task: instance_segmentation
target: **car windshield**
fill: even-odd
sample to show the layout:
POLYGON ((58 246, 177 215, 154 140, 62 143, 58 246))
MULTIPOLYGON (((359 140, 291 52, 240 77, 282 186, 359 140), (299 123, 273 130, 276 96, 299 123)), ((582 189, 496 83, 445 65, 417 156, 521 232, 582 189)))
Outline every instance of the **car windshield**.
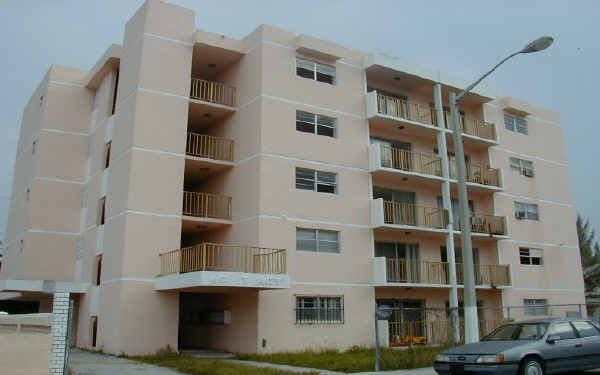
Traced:
POLYGON ((499 327, 489 335, 483 338, 482 341, 496 341, 519 340, 537 340, 543 337, 548 327, 548 323, 523 323, 519 324, 510 324, 499 327))

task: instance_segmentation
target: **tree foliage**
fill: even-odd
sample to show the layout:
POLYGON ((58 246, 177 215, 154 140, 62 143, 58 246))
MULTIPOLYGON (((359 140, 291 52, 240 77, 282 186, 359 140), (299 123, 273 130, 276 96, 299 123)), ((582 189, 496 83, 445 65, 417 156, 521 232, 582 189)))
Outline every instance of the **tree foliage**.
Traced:
POLYGON ((576 224, 579 242, 584 279, 585 289, 586 292, 591 292, 600 287, 600 246, 596 239, 596 233, 591 227, 589 220, 585 220, 579 215, 578 215, 576 224))

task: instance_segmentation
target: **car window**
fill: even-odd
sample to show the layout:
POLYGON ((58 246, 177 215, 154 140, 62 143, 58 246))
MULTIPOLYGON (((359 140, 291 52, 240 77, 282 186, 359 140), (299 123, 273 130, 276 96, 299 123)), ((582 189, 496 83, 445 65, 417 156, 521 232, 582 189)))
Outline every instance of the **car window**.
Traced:
POLYGON ((600 334, 600 333, 597 328, 588 322, 584 321, 573 321, 572 323, 575 328, 579 334, 580 337, 584 337, 599 336, 600 334))
POLYGON ((490 334, 482 339, 482 341, 491 341, 514 340, 534 340, 541 339, 544 335, 548 327, 548 323, 527 323, 523 324, 510 324, 502 326, 498 328, 490 334))
POLYGON ((568 321, 563 323, 558 323, 553 326, 550 335, 554 335, 559 336, 561 340, 566 339, 571 339, 576 338, 576 334, 571 325, 568 321))
POLYGON ((547 326, 539 324, 523 324, 517 338, 519 340, 531 340, 540 339, 545 333, 547 326))

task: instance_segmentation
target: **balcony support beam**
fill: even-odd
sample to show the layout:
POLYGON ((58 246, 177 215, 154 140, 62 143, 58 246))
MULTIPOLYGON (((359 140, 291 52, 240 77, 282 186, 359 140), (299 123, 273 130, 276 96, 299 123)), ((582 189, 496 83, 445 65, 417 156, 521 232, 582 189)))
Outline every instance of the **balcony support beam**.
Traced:
MULTIPOLYGON (((454 232, 454 224, 453 213, 451 205, 449 174, 449 164, 447 151, 446 132, 439 132, 437 136, 437 143, 439 152, 442 159, 442 172, 445 179, 442 185, 442 196, 443 208, 447 210, 449 219, 448 226, 449 233, 446 236, 446 244, 447 258, 449 265, 449 283, 451 287, 449 293, 450 318, 453 343, 458 344, 460 340, 458 308, 458 299, 456 267, 453 230, 454 232)), ((439 128, 446 128, 443 108, 441 84, 437 83, 434 87, 434 102, 439 128)))

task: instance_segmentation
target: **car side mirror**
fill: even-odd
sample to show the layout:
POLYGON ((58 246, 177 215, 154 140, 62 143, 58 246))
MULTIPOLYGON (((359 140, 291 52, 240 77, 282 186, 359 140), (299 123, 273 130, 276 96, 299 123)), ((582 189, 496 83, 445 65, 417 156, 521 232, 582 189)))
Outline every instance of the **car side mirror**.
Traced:
POLYGON ((550 344, 554 344, 555 342, 560 340, 560 336, 558 335, 549 335, 546 340, 546 342, 550 344))

